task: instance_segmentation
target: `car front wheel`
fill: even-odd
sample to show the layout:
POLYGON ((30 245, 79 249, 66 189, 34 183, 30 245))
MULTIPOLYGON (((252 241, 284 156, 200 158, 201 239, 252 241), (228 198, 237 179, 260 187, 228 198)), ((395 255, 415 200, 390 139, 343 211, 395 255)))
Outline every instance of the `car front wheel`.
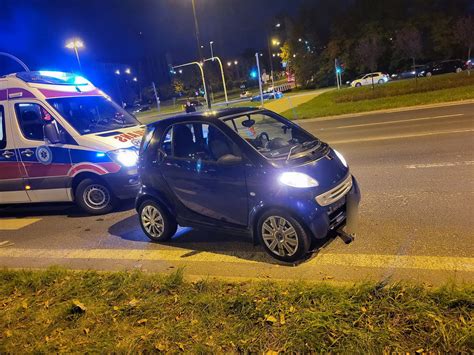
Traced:
POLYGON ((308 253, 310 246, 310 238, 301 224, 290 215, 285 212, 273 210, 264 214, 259 220, 257 228, 260 240, 266 251, 269 255, 281 261, 288 262, 295 262, 302 259, 308 253))
POLYGON ((158 204, 152 200, 146 200, 139 206, 139 218, 142 229, 149 239, 156 242, 161 242, 169 240, 176 233, 177 227, 176 221, 158 204))
POLYGON ((357 83, 356 82, 355 87, 360 87, 363 85, 361 83, 357 83))

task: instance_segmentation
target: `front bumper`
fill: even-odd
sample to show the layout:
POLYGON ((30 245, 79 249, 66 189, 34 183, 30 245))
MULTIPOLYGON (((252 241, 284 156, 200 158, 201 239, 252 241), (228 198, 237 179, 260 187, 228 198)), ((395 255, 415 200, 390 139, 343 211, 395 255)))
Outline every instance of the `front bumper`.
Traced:
POLYGON ((140 184, 139 179, 138 172, 136 168, 124 169, 122 168, 119 172, 111 174, 104 175, 103 177, 115 196, 120 199, 130 199, 136 197, 140 188, 140 184))
POLYGON ((338 230, 343 228, 347 234, 354 235, 357 233, 358 219, 358 208, 360 200, 360 191, 356 179, 352 176, 352 186, 349 191, 332 204, 322 207, 318 205, 318 213, 314 214, 311 219, 307 224, 313 235, 317 239, 323 239, 330 235, 336 235, 338 230))

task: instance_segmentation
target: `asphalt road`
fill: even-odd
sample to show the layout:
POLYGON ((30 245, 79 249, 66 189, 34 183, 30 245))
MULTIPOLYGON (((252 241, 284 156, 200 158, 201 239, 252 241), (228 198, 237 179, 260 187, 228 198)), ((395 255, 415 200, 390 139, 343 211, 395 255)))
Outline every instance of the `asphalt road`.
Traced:
POLYGON ((67 205, 46 205, 31 207, 9 207, 0 211, 0 267, 45 267, 51 265, 61 265, 72 268, 109 270, 136 269, 169 272, 183 266, 189 277, 223 277, 242 280, 252 278, 327 280, 334 282, 351 282, 358 280, 406 279, 436 285, 450 281, 474 283, 474 103, 399 112, 370 114, 334 119, 300 121, 303 127, 338 149, 346 158, 354 175, 358 178, 362 192, 359 235, 352 244, 346 245, 339 239, 329 241, 307 261, 295 266, 282 265, 275 262, 259 247, 242 237, 184 229, 180 229, 177 236, 168 244, 150 243, 140 229, 132 202, 123 203, 119 212, 99 217, 83 216, 75 207, 67 205))

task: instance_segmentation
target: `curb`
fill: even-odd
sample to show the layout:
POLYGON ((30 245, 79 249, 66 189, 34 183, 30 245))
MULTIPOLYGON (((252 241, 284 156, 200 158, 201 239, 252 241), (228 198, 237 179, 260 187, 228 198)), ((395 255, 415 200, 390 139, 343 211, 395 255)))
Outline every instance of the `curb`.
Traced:
POLYGON ((384 113, 393 113, 411 111, 433 108, 454 106, 468 104, 474 104, 474 99, 465 100, 449 102, 433 104, 424 105, 410 106, 399 108, 387 109, 372 111, 353 113, 339 115, 318 117, 314 118, 304 118, 291 121, 298 123, 303 122, 313 122, 329 120, 335 120, 340 119, 357 117, 370 115, 374 115, 384 113))

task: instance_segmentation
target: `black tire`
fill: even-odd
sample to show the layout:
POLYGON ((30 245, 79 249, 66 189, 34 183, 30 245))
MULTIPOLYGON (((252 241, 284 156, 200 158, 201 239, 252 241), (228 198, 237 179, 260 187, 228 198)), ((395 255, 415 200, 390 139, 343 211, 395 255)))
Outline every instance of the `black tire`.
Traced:
POLYGON ((257 224, 257 231, 259 239, 264 248, 269 255, 276 259, 284 262, 293 263, 303 259, 309 251, 311 243, 310 237, 299 221, 294 218, 287 212, 275 209, 272 209, 263 214, 260 218, 257 224), (275 219, 275 224, 277 228, 271 237, 272 218, 275 219), (285 230, 289 235, 285 236, 285 230), (294 230, 293 234, 290 227, 294 230))
POLYGON ((140 226, 149 239, 155 242, 162 242, 171 239, 177 230, 177 225, 176 221, 169 213, 153 200, 144 200, 141 204, 138 211, 140 226), (153 217, 153 213, 155 213, 155 217, 153 217))
POLYGON ((464 70, 463 69, 459 67, 455 69, 455 73, 460 73, 464 70))
POLYGON ((379 85, 384 84, 384 80, 383 79, 379 79, 378 82, 379 85))
POLYGON ((357 83, 356 82, 355 87, 360 87, 363 85, 361 83, 357 83))
POLYGON ((431 72, 427 72, 425 76, 427 77, 431 77, 432 75, 432 73, 431 72))
POLYGON ((75 202, 80 208, 89 214, 98 215, 109 213, 114 209, 117 201, 110 188, 104 182, 97 178, 86 178, 78 184, 75 190, 75 202))

